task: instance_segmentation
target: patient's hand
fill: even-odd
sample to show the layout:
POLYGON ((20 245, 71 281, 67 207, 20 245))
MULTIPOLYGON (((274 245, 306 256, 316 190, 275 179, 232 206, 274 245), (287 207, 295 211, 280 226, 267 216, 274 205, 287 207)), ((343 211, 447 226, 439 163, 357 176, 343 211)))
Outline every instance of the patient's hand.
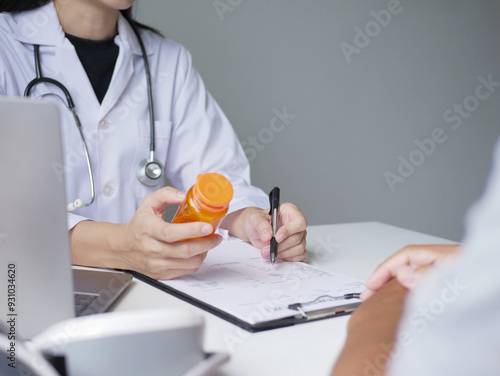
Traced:
POLYGON ((410 245, 405 247, 380 264, 365 284, 367 288, 362 294, 361 298, 364 302, 391 279, 396 278, 401 285, 409 289, 414 288, 420 281, 429 268, 434 265, 457 254, 460 244, 454 244, 450 245, 410 245))

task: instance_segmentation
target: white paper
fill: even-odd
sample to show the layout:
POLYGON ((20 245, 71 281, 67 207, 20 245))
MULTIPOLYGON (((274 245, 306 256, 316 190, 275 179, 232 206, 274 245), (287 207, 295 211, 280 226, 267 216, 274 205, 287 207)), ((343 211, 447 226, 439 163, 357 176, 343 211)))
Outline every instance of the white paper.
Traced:
MULTIPOLYGON (((275 265, 261 257, 259 250, 244 242, 224 241, 221 245, 210 251, 205 261, 196 273, 173 280, 160 282, 251 324, 255 324, 298 315, 299 311, 287 308, 289 304, 310 302, 323 295, 337 297, 349 293, 359 293, 365 289, 363 281, 340 274, 322 270, 304 263, 277 260, 275 265)), ((317 303, 304 305, 304 311, 308 311, 354 303, 358 301, 354 299, 347 300, 343 299, 333 300, 326 298, 317 303)))

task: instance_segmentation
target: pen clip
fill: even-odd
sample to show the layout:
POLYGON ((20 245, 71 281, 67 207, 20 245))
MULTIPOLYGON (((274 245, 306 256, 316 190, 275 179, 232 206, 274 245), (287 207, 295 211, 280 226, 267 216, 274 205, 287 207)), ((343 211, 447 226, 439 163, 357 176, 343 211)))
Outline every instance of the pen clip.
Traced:
POLYGON ((269 215, 272 215, 274 210, 278 208, 280 199, 280 189, 277 187, 275 187, 270 193, 269 195, 270 207, 269 215))

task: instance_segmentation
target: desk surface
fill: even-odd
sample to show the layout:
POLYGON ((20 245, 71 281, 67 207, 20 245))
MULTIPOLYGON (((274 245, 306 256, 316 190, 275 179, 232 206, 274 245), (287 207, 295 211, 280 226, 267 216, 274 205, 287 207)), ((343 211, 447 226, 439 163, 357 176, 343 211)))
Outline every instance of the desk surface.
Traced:
MULTIPOLYGON (((345 331, 349 316, 339 317, 253 334, 142 282, 135 280, 132 285, 113 307, 113 311, 174 307, 189 308, 199 312, 204 316, 206 325, 204 349, 208 352, 216 351, 229 353, 231 357, 230 361, 222 367, 217 375, 249 376, 282 375, 293 376, 314 375, 328 375, 343 346, 345 339, 345 331)), ((444 239, 376 222, 357 223, 313 226, 308 227, 307 248, 310 254, 307 262, 314 266, 366 280, 378 264, 396 251, 409 244, 434 244, 453 243, 444 239)))

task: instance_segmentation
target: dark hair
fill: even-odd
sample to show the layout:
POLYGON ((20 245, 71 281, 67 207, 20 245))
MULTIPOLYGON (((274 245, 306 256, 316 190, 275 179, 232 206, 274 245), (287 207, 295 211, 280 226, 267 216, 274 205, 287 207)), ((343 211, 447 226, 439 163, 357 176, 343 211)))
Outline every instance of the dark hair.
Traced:
POLYGON ((14 12, 25 11, 35 9, 42 6, 46 4, 52 0, 32 0, 34 1, 26 0, 2 0, 0 3, 0 12, 14 12))
MULTIPOLYGON (((0 13, 5 12, 19 12, 31 10, 38 8, 45 5, 54 0, 0 0, 0 13)), ((153 28, 133 20, 132 13, 132 7, 125 10, 121 10, 122 15, 130 22, 131 22, 136 26, 145 29, 149 30, 157 34, 162 35, 159 31, 153 28)))

